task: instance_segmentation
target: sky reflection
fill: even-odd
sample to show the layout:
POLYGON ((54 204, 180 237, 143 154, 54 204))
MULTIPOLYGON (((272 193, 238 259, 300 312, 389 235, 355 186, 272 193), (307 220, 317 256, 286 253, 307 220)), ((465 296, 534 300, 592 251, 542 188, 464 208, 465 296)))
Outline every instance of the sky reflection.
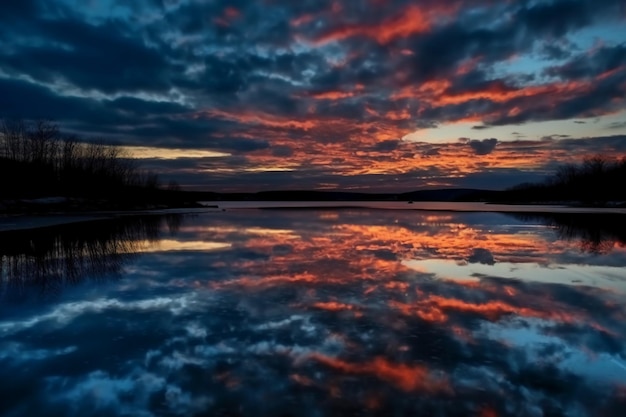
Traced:
MULTIPOLYGON (((97 415, 417 415, 480 416, 512 415, 619 416, 626 403, 626 352, 624 348, 626 309, 626 248, 621 240, 604 235, 603 251, 591 250, 582 233, 564 233, 556 223, 492 213, 445 213, 347 209, 343 210, 238 210, 189 217, 175 230, 163 230, 136 256, 126 259, 112 280, 87 280, 63 287, 55 296, 37 302, 5 303, 0 309, 0 393, 0 415, 97 415)), ((3 275, 4 293, 9 294, 18 287, 6 283, 27 278, 3 275)), ((17 253, 0 253, 5 265, 10 265, 17 253)), ((145 236, 134 236, 127 241, 146 242, 145 236)))

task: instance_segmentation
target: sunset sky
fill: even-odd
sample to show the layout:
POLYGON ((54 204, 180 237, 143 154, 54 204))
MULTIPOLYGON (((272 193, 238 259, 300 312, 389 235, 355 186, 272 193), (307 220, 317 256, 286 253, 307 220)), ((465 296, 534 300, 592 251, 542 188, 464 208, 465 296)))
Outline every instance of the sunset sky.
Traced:
POLYGON ((623 0, 335 0, 24 0, 0 2, 0 117, 47 118, 57 121, 62 130, 124 146, 147 167, 187 188, 217 191, 256 191, 274 189, 332 189, 370 191, 408 191, 423 188, 460 187, 499 189, 523 182, 540 180, 564 162, 578 162, 590 155, 626 156, 626 4, 623 0))

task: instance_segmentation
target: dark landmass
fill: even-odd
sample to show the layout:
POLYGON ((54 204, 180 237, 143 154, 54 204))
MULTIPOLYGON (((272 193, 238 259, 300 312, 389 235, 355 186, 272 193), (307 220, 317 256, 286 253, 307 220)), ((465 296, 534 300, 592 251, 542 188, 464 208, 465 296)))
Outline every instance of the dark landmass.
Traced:
POLYGON ((157 174, 141 170, 136 160, 126 154, 121 148, 100 142, 87 142, 75 136, 63 135, 54 123, 47 121, 26 122, 4 120, 0 125, 0 212, 11 214, 88 211, 183 207, 197 206, 195 202, 189 200, 176 183, 161 184, 157 174))
POLYGON ((183 192, 170 192, 163 190, 156 190, 151 192, 126 190, 112 198, 102 197, 75 197, 49 196, 30 199, 18 198, 0 198, 0 215, 42 215, 56 213, 85 213, 115 211, 132 211, 155 210, 178 208, 195 208, 208 207, 198 203, 194 200, 190 200, 187 194, 183 192))
POLYGON ((227 193, 205 192, 184 192, 191 200, 200 201, 348 201, 440 201, 444 202, 465 201, 487 201, 491 197, 497 195, 498 191, 471 189, 428 189, 402 193, 370 193, 335 191, 295 190, 273 191, 267 191, 252 193, 227 193))
POLYGON ((555 174, 540 183, 521 184, 493 195, 491 200, 495 202, 516 203, 538 203, 542 204, 554 202, 594 207, 595 206, 607 206, 626 207, 626 158, 617 161, 601 156, 595 156, 585 159, 581 165, 568 164, 560 167, 555 174))
POLYGON ((601 156, 587 158, 581 165, 565 165, 559 168, 556 173, 540 183, 526 183, 502 191, 458 188, 442 189, 430 189, 401 193, 362 193, 358 192, 294 190, 288 191, 270 191, 254 193, 227 193, 189 192, 190 199, 198 201, 368 201, 408 201, 471 202, 483 202, 507 204, 553 204, 592 207, 610 206, 615 207, 626 207, 626 158, 616 162, 601 156))
POLYGON ((189 200, 200 201, 339 201, 343 202, 360 201, 401 201, 482 202, 508 204, 554 204, 575 206, 596 207, 610 206, 615 207, 626 207, 626 157, 620 161, 612 161, 599 155, 585 160, 581 165, 565 165, 558 169, 556 173, 540 183, 521 184, 505 191, 458 188, 420 190, 402 193, 372 193, 333 191, 295 190, 273 191, 247 193, 185 192, 189 200))

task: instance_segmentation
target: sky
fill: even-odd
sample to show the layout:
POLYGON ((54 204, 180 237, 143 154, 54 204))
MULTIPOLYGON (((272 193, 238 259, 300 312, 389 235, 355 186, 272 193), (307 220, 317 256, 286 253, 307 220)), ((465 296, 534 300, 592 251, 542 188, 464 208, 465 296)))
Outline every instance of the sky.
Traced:
POLYGON ((561 164, 581 162, 585 157, 602 154, 615 158, 626 156, 626 3, 622 0, 345 0, 136 0, 24 0, 0 2, 0 118, 54 119, 64 131, 126 147, 148 169, 158 172, 163 180, 177 180, 184 188, 214 191, 254 191, 284 189, 304 189, 370 191, 408 191, 425 188, 462 187, 501 189, 523 182, 542 180, 561 164))

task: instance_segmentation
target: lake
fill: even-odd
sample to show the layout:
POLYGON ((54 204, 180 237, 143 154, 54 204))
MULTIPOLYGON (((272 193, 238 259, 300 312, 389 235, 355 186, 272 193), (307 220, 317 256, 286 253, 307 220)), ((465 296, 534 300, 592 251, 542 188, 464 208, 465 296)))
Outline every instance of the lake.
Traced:
POLYGON ((230 209, 189 215, 129 217, 0 234, 0 415, 5 416, 173 416, 177 415, 238 416, 623 416, 626 405, 626 227, 620 214, 518 214, 349 208, 289 209, 230 209))

